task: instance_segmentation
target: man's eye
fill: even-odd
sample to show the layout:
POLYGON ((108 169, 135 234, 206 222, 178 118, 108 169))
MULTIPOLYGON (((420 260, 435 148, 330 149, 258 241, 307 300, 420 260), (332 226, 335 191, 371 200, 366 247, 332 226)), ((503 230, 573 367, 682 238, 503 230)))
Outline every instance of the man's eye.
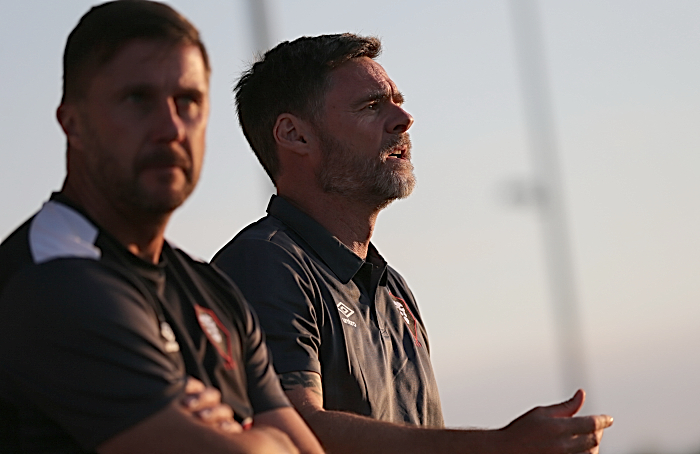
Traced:
POLYGON ((374 101, 367 105, 367 109, 370 110, 377 110, 379 107, 379 103, 378 101, 374 101))
POLYGON ((186 107, 196 102, 196 101, 193 97, 189 96, 181 96, 176 98, 176 102, 179 107, 186 107))
POLYGON ((133 103, 137 103, 138 104, 142 103, 146 101, 146 96, 144 93, 138 92, 132 92, 134 93, 129 93, 126 97, 127 100, 133 103))
POLYGON ((197 113, 199 105, 199 99, 193 96, 186 95, 177 97, 175 101, 179 113, 181 117, 190 116, 195 116, 197 113))

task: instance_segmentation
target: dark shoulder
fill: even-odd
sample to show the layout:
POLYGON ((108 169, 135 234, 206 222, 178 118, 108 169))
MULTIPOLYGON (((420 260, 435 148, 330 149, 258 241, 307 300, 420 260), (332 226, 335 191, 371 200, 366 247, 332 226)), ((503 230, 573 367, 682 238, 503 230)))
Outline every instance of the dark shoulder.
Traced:
POLYGON ((284 223, 273 217, 268 215, 250 224, 237 233, 234 237, 228 244, 234 243, 242 239, 247 239, 270 240, 280 232, 284 232, 287 228, 284 223))
POLYGON ((307 253, 303 245, 303 240, 282 222, 271 216, 267 216, 243 229, 230 241, 212 257, 212 263, 230 275, 233 268, 258 263, 266 263, 270 264, 289 261, 303 261, 307 253))
POLYGON ((413 314, 420 320, 421 319, 420 312, 418 305, 412 292, 406 281, 400 273, 391 266, 387 265, 387 284, 391 292, 395 295, 403 299, 408 305, 413 314))
POLYGON ((408 285, 402 275, 395 269, 389 265, 387 265, 387 276, 389 283, 401 288, 405 289, 410 292, 408 285))
POLYGON ((57 200, 53 199, 43 204, 40 210, 7 238, 0 247, 0 292, 4 292, 5 288, 18 272, 36 265, 46 263, 58 258, 71 258, 78 257, 99 260, 102 252, 95 245, 95 241, 99 234, 98 228, 80 212, 57 200))
POLYGON ((272 242, 277 241, 281 238, 288 236, 287 232, 287 228, 282 222, 271 216, 268 216, 248 225, 239 232, 213 256, 212 262, 217 261, 222 255, 226 255, 231 249, 244 242, 251 242, 251 244, 272 242))
POLYGON ((139 293, 127 278, 122 273, 110 266, 100 261, 82 258, 60 258, 46 262, 25 267, 15 273, 7 285, 3 294, 3 299, 11 293, 15 299, 20 298, 28 305, 43 305, 48 301, 60 302, 60 304, 52 304, 44 309, 50 310, 59 306, 65 309, 71 305, 84 305, 89 308, 104 306, 93 303, 98 300, 102 302, 129 294, 139 293))
POLYGON ((29 226, 31 222, 32 218, 30 218, 6 238, 0 245, 0 295, 6 284, 15 273, 25 267, 33 264, 29 247, 28 236, 29 226))
POLYGON ((150 315, 154 315, 152 302, 135 280, 128 279, 124 274, 100 261, 83 258, 61 258, 26 267, 16 273, 7 284, 0 298, 0 329, 6 342, 9 336, 16 338, 15 343, 32 339, 43 339, 51 343, 57 339, 75 339, 81 336, 109 336, 115 333, 131 332, 137 327, 138 332, 151 332, 154 326, 150 315))

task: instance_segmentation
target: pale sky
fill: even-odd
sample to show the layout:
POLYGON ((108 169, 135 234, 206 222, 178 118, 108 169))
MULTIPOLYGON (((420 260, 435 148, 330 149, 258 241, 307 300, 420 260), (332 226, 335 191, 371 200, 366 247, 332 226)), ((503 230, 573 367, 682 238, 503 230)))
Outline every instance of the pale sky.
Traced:
MULTIPOLYGON (((603 439, 603 453, 630 454, 637 452, 689 453, 700 449, 700 187, 700 2, 677 0, 541 0, 539 5, 568 216, 581 321, 584 332, 591 403, 584 411, 610 413, 616 420, 603 439)), ((532 208, 510 206, 503 195, 510 182, 526 180, 531 170, 508 4, 503 0, 444 1, 390 0, 269 0, 274 42, 323 33, 352 32, 377 35, 383 40, 384 52, 379 60, 407 98, 405 107, 416 119, 411 131, 418 186, 411 198, 395 203, 380 215, 374 243, 390 263, 404 275, 417 297, 427 326, 447 424, 454 427, 501 427, 531 407, 560 401, 575 391, 562 385, 538 216, 532 208)), ((0 236, 5 237, 60 187, 64 172, 64 139, 53 116, 60 97, 62 50, 69 32, 93 2, 78 0, 0 0, 0 106, 4 164, 0 169, 0 236)), ((208 259, 240 229, 263 214, 269 192, 263 175, 234 118, 231 86, 253 56, 246 0, 181 0, 169 2, 200 28, 212 60, 212 111, 204 173, 196 193, 174 217, 167 237, 193 255, 208 259)))

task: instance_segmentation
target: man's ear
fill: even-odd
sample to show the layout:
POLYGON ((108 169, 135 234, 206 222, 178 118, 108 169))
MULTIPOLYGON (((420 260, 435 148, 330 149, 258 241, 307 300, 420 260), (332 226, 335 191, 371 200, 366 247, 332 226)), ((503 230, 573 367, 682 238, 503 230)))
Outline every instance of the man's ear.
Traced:
POLYGON ((83 148, 82 144, 80 130, 81 132, 79 113, 77 108, 74 104, 68 103, 63 103, 57 108, 56 117, 60 125, 66 136, 68 144, 72 148, 83 148))
POLYGON ((279 115, 273 128, 273 133, 278 149, 287 149, 298 154, 304 155, 309 153, 309 142, 312 141, 312 129, 309 123, 296 116, 289 113, 283 113, 279 115))

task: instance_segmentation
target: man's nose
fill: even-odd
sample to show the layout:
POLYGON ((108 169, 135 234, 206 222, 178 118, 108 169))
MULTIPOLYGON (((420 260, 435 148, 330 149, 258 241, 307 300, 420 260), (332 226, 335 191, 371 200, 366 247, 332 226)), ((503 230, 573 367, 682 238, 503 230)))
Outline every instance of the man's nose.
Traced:
POLYGON ((179 114, 175 100, 169 97, 160 107, 157 114, 158 115, 156 129, 157 140, 163 142, 182 142, 185 138, 185 126, 183 121, 179 114))
POLYGON ((413 117, 405 110, 401 106, 397 105, 393 105, 394 112, 393 110, 390 120, 387 124, 387 132, 394 134, 400 134, 406 132, 412 125, 414 121, 413 117))

